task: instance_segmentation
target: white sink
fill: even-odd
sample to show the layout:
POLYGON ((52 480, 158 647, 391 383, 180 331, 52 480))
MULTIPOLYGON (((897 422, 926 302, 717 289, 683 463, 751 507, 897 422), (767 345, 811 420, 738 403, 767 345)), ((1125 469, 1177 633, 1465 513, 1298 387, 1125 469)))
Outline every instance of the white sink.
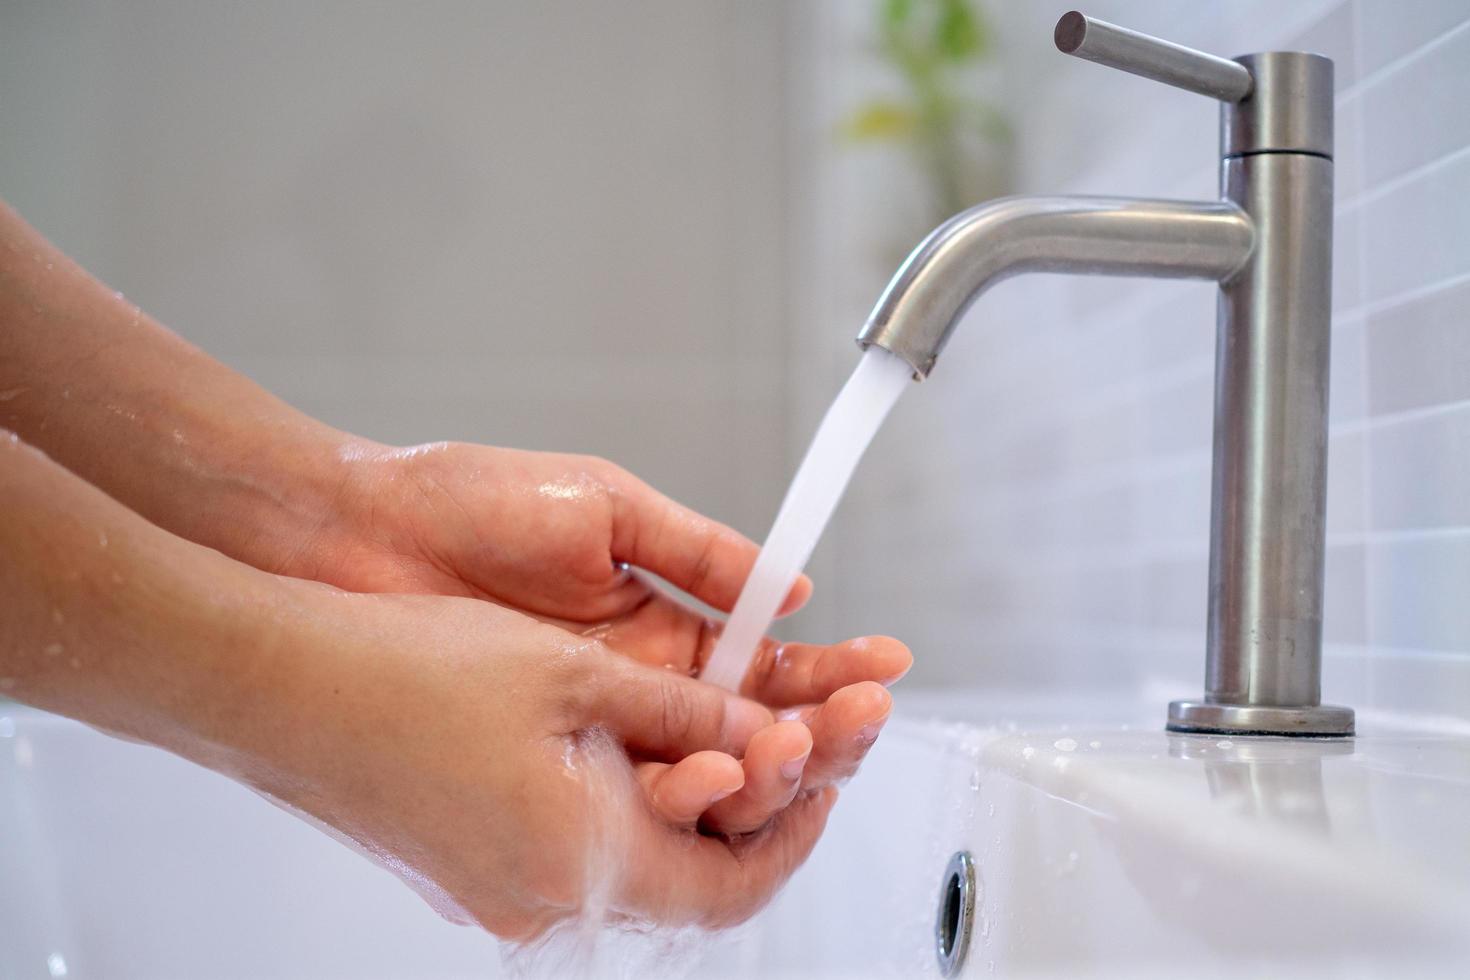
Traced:
MULTIPOLYGON (((1361 737, 1348 743, 1171 736, 1160 730, 1162 701, 1102 697, 1086 701, 953 694, 934 698, 899 692, 899 711, 861 775, 847 788, 820 847, 779 899, 750 925, 731 933, 684 942, 673 956, 633 965, 611 953, 607 973, 848 977, 937 975, 933 929, 943 870, 952 852, 968 849, 977 862, 979 899, 964 977, 1009 976, 1467 975, 1470 956, 1470 733, 1450 730, 1394 730, 1360 718, 1361 737)), ((326 977, 489 977, 503 974, 496 943, 482 933, 445 924, 390 875, 236 785, 156 750, 120 742, 43 713, 0 704, 0 976, 141 978, 326 977)))

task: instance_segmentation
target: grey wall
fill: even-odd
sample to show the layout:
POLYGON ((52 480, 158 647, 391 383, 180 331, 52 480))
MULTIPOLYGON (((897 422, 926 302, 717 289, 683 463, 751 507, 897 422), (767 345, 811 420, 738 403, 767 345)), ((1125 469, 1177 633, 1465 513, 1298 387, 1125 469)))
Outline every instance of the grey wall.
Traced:
MULTIPOLYGON (((820 613, 847 631, 885 630, 910 639, 920 656, 915 679, 942 683, 1153 684, 1165 695, 1197 693, 1203 675, 1215 291, 1210 285, 1032 277, 1004 283, 975 306, 931 380, 908 394, 871 453, 819 559, 839 583, 820 613)), ((1327 605, 1327 694, 1363 707, 1470 715, 1470 235, 1470 1, 1174 2, 1100 0, 1088 12, 1225 55, 1276 47, 1316 49, 1336 59, 1338 72, 1337 211, 1327 605)), ((1010 69, 1002 85, 1018 124, 1018 171, 1025 190, 1211 197, 1216 189, 1216 110, 1206 100, 1058 55, 1050 47, 1055 11, 1044 5, 996 4, 1010 69)), ((887 275, 870 258, 884 231, 880 223, 831 239, 803 255, 828 311, 817 349, 851 330, 887 275)), ((831 152, 811 166, 831 190, 830 213, 849 213, 906 179, 899 160, 881 164, 831 152)), ((855 30, 850 7, 828 4, 829 39, 855 30)), ((859 76, 872 70, 839 39, 827 56, 859 76)), ((851 368, 851 353, 829 357, 833 379, 851 368)), ((831 113, 847 95, 828 93, 831 113)))
POLYGON ((604 454, 665 490, 754 534, 762 533, 785 469, 783 42, 781 5, 773 2, 631 3, 202 3, 17 2, 0 9, 0 195, 101 276, 178 331, 312 414, 395 444, 445 438, 604 454))

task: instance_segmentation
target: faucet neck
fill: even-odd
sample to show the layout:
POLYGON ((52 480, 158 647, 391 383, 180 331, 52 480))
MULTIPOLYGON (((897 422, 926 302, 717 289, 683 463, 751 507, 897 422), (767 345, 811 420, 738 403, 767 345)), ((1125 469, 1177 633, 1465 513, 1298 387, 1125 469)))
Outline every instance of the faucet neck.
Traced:
POLYGON ((857 339, 860 347, 879 346, 907 360, 920 380, 926 376, 966 310, 991 284, 1026 271, 1223 280, 1243 267, 1252 249, 1254 235, 1250 220, 1239 206, 1227 201, 1195 202, 1097 197, 1036 197, 1002 198, 963 212, 937 228, 912 252, 889 283, 857 339))

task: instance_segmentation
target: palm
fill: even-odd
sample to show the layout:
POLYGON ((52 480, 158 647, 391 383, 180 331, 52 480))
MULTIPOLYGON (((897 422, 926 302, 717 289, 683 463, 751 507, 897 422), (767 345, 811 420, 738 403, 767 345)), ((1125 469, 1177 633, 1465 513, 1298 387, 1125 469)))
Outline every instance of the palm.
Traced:
MULTIPOLYGON (((759 550, 752 542, 730 529, 672 502, 624 471, 599 459, 455 444, 441 445, 381 457, 358 483, 357 499, 347 505, 348 523, 327 537, 331 543, 303 551, 316 564, 311 575, 351 589, 462 595, 486 599, 598 639, 613 650, 649 665, 697 675, 712 651, 720 625, 652 587, 631 568, 646 568, 717 609, 730 610, 759 550)), ((820 785, 851 772, 889 710, 889 696, 875 682, 890 683, 905 671, 912 659, 901 643, 879 636, 828 646, 763 642, 740 691, 774 709, 791 709, 813 729, 814 746, 805 784, 820 785)), ((804 577, 788 598, 783 612, 799 607, 811 590, 804 577)))

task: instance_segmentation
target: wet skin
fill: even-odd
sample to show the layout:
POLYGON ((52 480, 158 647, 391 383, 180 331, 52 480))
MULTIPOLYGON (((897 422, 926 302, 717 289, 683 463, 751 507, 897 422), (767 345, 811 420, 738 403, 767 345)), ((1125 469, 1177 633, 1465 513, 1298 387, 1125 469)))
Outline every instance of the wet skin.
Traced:
MULTIPOLYGON (((647 664, 696 676, 713 650, 720 625, 648 584, 629 567, 645 568, 718 610, 731 609, 759 551, 746 537, 665 497, 616 465, 594 458, 441 443, 405 450, 355 442, 339 451, 349 473, 325 523, 288 560, 283 570, 360 591, 427 592, 484 598, 601 640, 607 648, 647 664)), ((763 641, 739 692, 793 717, 760 734, 742 760, 743 779, 736 780, 733 760, 704 757, 667 772, 650 762, 644 776, 659 801, 675 801, 669 816, 688 822, 687 803, 729 788, 733 793, 697 816, 703 828, 731 834, 755 830, 803 789, 820 789, 854 773, 892 708, 885 688, 906 673, 913 659, 901 642, 870 636, 830 646, 763 641)), ((797 610, 811 594, 811 582, 803 575, 782 608, 783 615, 797 610)))
MULTIPOLYGON (((738 698, 692 679, 711 651, 717 625, 647 586, 629 567, 648 569, 719 610, 731 608, 758 549, 742 536, 665 498, 614 465, 588 458, 445 444, 400 451, 345 434, 301 414, 168 331, 74 264, 0 203, 0 421, 17 435, 1 444, 0 584, 9 606, 0 623, 0 684, 9 695, 172 750, 265 791, 379 853, 437 903, 502 934, 525 938, 575 910, 580 897, 575 868, 593 828, 567 814, 610 813, 648 860, 619 887, 614 908, 656 921, 730 923, 757 909, 814 844, 840 780, 854 771, 891 707, 884 687, 908 669, 910 653, 895 641, 874 637, 826 647, 764 643, 738 698), (588 733, 610 732, 611 749, 588 733)), ((789 613, 811 593, 803 578, 785 604, 789 613)))

